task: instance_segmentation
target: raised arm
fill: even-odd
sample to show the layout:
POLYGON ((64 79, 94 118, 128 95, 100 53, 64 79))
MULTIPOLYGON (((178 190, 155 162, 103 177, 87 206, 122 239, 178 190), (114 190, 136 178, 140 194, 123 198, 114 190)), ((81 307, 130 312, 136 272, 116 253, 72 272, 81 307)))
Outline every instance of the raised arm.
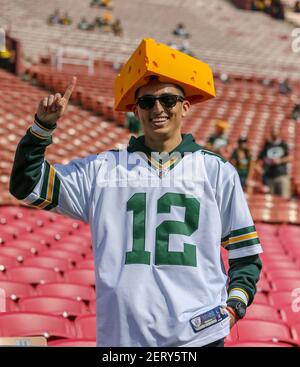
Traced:
POLYGON ((18 199, 23 200, 31 193, 41 178, 44 161, 45 148, 52 143, 52 134, 60 117, 65 113, 70 97, 76 85, 76 77, 73 77, 65 92, 63 98, 59 93, 43 98, 39 103, 34 122, 18 145, 15 156, 10 182, 10 193, 18 199))

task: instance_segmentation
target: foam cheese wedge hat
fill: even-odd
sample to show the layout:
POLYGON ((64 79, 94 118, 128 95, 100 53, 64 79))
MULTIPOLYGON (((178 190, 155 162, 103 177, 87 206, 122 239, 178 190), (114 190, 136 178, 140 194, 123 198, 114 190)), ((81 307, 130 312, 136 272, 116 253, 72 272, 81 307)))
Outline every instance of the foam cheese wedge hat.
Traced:
POLYGON ((158 80, 165 83, 171 83, 179 85, 184 89, 185 95, 191 104, 202 102, 215 97, 215 92, 213 74, 209 65, 180 51, 174 49, 164 44, 156 42, 154 39, 148 38, 143 40, 122 68, 115 80, 115 111, 131 111, 132 107, 135 103, 135 91, 142 86, 147 84, 151 75, 157 76, 158 80))

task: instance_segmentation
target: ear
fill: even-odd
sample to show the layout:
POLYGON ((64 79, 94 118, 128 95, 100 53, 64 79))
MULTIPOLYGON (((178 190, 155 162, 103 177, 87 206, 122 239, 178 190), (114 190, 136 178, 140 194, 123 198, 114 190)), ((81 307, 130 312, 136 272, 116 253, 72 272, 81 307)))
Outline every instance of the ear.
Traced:
POLYGON ((138 110, 137 105, 133 105, 132 110, 132 111, 135 115, 135 117, 139 120, 138 110))
POLYGON ((186 117, 188 114, 191 106, 189 101, 188 100, 184 100, 182 103, 182 117, 186 117))

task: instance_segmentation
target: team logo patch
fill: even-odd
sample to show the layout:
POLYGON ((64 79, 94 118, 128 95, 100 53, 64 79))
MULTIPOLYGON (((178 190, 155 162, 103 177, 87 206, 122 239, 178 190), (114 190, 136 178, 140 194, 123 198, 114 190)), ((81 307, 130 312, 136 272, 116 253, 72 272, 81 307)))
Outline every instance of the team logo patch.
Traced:
POLYGON ((222 321, 228 317, 228 315, 224 308, 217 306, 217 307, 195 317, 190 320, 191 325, 195 333, 203 330, 204 329, 216 324, 222 321))

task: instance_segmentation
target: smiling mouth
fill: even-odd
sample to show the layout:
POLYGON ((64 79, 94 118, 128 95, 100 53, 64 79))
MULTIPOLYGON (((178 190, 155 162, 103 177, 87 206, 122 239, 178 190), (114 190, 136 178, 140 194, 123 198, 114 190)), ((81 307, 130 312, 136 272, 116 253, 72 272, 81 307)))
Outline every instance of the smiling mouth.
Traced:
POLYGON ((156 126, 161 126, 165 124, 168 119, 168 117, 156 117, 149 120, 153 123, 151 124, 154 124, 156 126))

